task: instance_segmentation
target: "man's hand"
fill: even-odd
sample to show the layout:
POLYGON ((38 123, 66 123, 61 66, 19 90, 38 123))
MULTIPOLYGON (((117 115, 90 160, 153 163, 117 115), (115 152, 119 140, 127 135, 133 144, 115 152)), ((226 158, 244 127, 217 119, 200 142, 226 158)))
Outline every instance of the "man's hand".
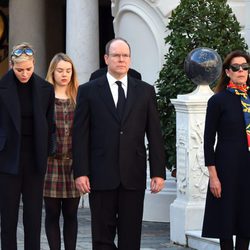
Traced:
POLYGON ((157 193, 161 191, 164 187, 165 183, 164 179, 160 177, 153 177, 151 180, 150 186, 151 192, 152 193, 157 193))
POLYGON ((88 176, 81 176, 75 179, 76 188, 80 191, 79 192, 83 194, 88 193, 90 193, 90 184, 88 176))

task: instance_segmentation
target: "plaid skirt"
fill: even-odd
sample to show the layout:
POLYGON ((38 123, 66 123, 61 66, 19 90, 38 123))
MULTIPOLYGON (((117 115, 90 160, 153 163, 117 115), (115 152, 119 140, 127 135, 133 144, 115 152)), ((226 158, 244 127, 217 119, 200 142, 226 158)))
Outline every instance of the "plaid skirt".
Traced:
POLYGON ((48 160, 48 165, 44 183, 44 197, 59 198, 73 198, 80 197, 80 193, 79 192, 76 188, 71 167, 72 165, 72 159, 68 158, 57 159, 56 157, 49 157, 48 160))

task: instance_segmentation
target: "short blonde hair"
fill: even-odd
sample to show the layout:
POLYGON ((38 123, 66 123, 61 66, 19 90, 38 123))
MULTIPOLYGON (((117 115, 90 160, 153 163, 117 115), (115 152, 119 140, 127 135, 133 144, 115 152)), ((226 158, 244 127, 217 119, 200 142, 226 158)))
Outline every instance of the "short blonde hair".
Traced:
POLYGON ((34 60, 34 50, 30 44, 26 42, 24 42, 19 44, 18 44, 13 47, 10 57, 10 61, 12 65, 15 63, 31 60, 31 59, 34 60), (18 49, 31 49, 33 51, 33 55, 28 55, 24 53, 19 56, 17 56, 13 53, 18 49))

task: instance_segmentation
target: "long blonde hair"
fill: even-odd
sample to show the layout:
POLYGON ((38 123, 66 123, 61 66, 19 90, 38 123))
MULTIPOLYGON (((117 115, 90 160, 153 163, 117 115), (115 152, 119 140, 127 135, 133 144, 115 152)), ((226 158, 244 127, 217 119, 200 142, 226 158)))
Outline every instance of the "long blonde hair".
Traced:
POLYGON ((57 53, 52 59, 49 66, 46 78, 46 80, 52 84, 53 85, 55 85, 54 74, 54 72, 56 68, 58 63, 63 60, 64 61, 69 62, 72 66, 72 74, 71 79, 67 87, 66 93, 72 103, 76 104, 77 88, 78 90, 79 83, 75 67, 73 63, 73 62, 69 56, 63 53, 57 53))

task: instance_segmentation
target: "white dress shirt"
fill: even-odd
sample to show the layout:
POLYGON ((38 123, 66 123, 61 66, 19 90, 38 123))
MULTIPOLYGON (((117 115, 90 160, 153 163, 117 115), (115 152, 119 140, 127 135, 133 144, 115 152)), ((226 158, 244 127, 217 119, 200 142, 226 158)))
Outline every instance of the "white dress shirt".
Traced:
POLYGON ((116 106, 117 106, 118 98, 118 86, 116 82, 117 81, 121 81, 122 83, 122 87, 124 91, 125 95, 126 98, 127 96, 127 90, 128 82, 127 75, 122 78, 118 80, 113 77, 108 71, 107 73, 107 77, 109 85, 113 98, 115 105, 116 106))

